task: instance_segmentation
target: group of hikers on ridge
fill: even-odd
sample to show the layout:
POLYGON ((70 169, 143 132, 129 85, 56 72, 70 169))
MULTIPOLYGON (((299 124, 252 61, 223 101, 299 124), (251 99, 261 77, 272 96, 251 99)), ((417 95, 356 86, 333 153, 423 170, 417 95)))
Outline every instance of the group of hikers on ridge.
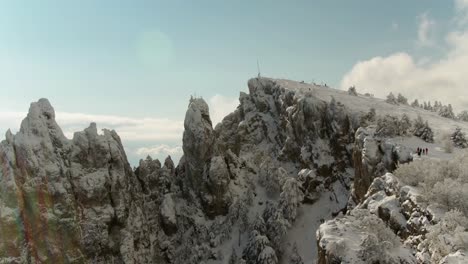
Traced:
POLYGON ((428 148, 422 148, 418 147, 417 150, 418 157, 419 156, 424 155, 428 155, 428 148))

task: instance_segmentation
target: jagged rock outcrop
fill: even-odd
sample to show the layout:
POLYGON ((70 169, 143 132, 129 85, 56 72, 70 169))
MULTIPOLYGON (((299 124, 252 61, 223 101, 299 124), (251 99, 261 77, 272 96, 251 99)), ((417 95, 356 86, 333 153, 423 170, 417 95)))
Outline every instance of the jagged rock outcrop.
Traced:
POLYGON ((355 209, 345 216, 341 215, 321 225, 317 233, 318 259, 317 264, 358 263, 382 263, 405 264, 417 264, 416 257, 412 255, 410 250, 402 244, 394 234, 388 230, 384 223, 376 216, 372 214, 367 210, 359 209, 355 209))
POLYGON ((373 126, 366 128, 361 127, 356 132, 353 154, 354 168, 355 173, 352 191, 352 202, 355 204, 363 201, 364 197, 374 178, 378 177, 388 172, 392 172, 396 169, 398 164, 402 164, 412 161, 412 157, 409 150, 402 146, 398 146, 385 139, 374 135, 375 129, 373 126))
MULTIPOLYGON (((381 177, 377 177, 371 184, 369 190, 365 195, 363 201, 345 215, 340 216, 321 225, 317 233, 317 242, 319 254, 318 263, 410 263, 417 263, 416 258, 411 252, 411 247, 400 242, 400 238, 407 238, 411 233, 406 226, 413 221, 411 217, 412 211, 404 212, 402 204, 410 198, 407 194, 400 195, 400 182, 392 175, 388 173, 381 177)), ((411 234, 416 236, 420 234, 411 234)))
MULTIPOLYGON (((434 236, 429 233, 447 212, 445 207, 435 204, 427 205, 421 195, 421 190, 403 184, 393 175, 388 173, 374 179, 362 202, 344 215, 340 216, 321 225, 317 233, 317 243, 319 254, 318 263, 399 263, 464 263, 467 259, 464 249, 452 247, 453 252, 444 252, 446 256, 437 262, 432 258, 434 243, 427 240, 434 236), (371 244, 364 242, 368 237, 373 239, 371 244), (390 241, 389 245, 386 241, 390 241), (372 247, 373 243, 376 247, 372 247)), ((445 245, 451 246, 449 237, 443 239, 445 245)))
POLYGON ((0 158, 2 166, 0 173, 0 212, 0 218, 2 238, 0 242, 0 260, 15 263, 31 262, 36 263, 64 263, 83 263, 91 260, 95 263, 141 263, 154 259, 152 246, 147 235, 150 229, 143 208, 144 201, 139 195, 141 187, 128 162, 119 137, 114 131, 104 130, 103 136, 97 133, 96 125, 92 124, 82 132, 75 133, 73 140, 68 140, 63 134, 56 122, 54 109, 46 99, 32 103, 27 117, 22 122, 20 131, 15 135, 8 133, 6 140, 0 143, 0 158))
POLYGON ((211 217, 227 214, 231 199, 231 195, 229 192, 228 187, 230 179, 227 165, 223 156, 214 156, 215 135, 209 113, 209 108, 205 101, 201 98, 191 98, 184 122, 183 148, 184 154, 183 165, 185 168, 183 177, 187 178, 191 188, 190 190, 194 191, 200 200, 206 214, 211 217))
MULTIPOLYGON (((75 134, 72 140, 66 139, 56 122, 53 109, 45 99, 32 104, 30 112, 16 136, 7 131, 6 140, 1 143, 0 158, 2 162, 0 198, 0 230, 14 230, 5 236, 10 239, 0 241, 0 259, 19 263, 27 261, 86 263, 200 263, 208 261, 221 262, 227 253, 225 243, 244 246, 250 233, 254 215, 274 215, 272 219, 264 219, 264 235, 273 242, 271 248, 280 260, 284 252, 281 247, 287 231, 302 216, 285 217, 285 211, 269 205, 277 204, 286 183, 297 182, 294 193, 301 193, 301 200, 285 194, 281 198, 284 207, 294 198, 292 209, 300 211, 303 191, 308 205, 333 203, 338 210, 344 207, 351 180, 353 162, 352 157, 355 131, 360 125, 360 113, 351 112, 331 97, 330 102, 319 99, 310 90, 284 86, 281 81, 264 78, 254 78, 248 82, 249 94, 241 93, 239 107, 213 129, 207 103, 201 98, 191 98, 184 123, 183 147, 184 155, 177 166, 169 156, 163 163, 150 157, 140 161, 138 168, 133 172, 129 165, 119 137, 115 131, 104 130, 103 134, 99 134, 95 124, 75 134)), ((328 212, 319 217, 331 217, 333 212, 328 212)))

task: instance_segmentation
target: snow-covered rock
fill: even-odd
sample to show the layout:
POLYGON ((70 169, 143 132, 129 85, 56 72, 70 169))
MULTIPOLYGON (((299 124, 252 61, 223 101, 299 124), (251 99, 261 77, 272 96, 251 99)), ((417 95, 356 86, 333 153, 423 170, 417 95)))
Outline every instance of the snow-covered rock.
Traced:
MULTIPOLYGON (((163 163, 150 157, 140 161, 135 171, 130 168, 117 132, 106 130, 100 135, 95 124, 67 139, 55 121, 54 110, 45 98, 33 104, 17 135, 8 131, 0 146, 0 217, 2 236, 0 247, 0 261, 8 262, 133 263, 227 263, 230 258, 237 263, 286 263, 290 261, 312 263, 319 250, 321 263, 369 259, 377 259, 372 246, 383 245, 375 251, 391 263, 398 260, 413 263, 413 256, 408 256, 408 248, 412 248, 419 259, 431 259, 423 242, 426 228, 439 218, 434 208, 423 209, 417 199, 417 190, 402 185, 389 173, 398 165, 412 160, 411 149, 375 135, 373 124, 378 117, 392 110, 403 112, 414 119, 420 110, 403 105, 390 105, 373 98, 310 84, 265 78, 254 78, 248 81, 249 93, 240 93, 238 107, 213 129, 207 104, 202 98, 191 98, 185 117, 183 147, 184 155, 176 165, 169 156, 163 163), (314 247, 316 230, 319 224, 337 215, 337 219, 326 222, 319 232, 319 248, 314 247), (386 238, 372 236, 377 230, 370 230, 364 223, 370 223, 383 232, 386 238), (395 242, 390 233, 396 233, 405 243, 395 242), (355 235, 360 246, 352 246, 350 238, 355 235), (354 179, 353 199, 349 199, 349 189, 354 179)), ((452 125, 455 121, 434 115, 429 122, 444 120, 452 125)), ((435 127, 441 128, 444 123, 434 122, 435 127)), ((429 129, 425 129, 425 136, 430 136, 429 129)))
POLYGON ((162 224, 162 226, 164 230, 167 235, 171 235, 177 231, 177 227, 176 210, 174 201, 171 194, 166 194, 161 205, 160 213, 162 224))
POLYGON ((452 253, 442 259, 439 264, 459 264, 468 263, 468 252, 464 251, 458 251, 454 253, 452 253))
POLYGON ((417 263, 415 257, 411 254, 410 250, 403 245, 392 231, 375 215, 364 209, 354 209, 349 214, 340 216, 321 225, 317 233, 317 237, 319 253, 317 263, 324 264, 343 263, 417 263))
POLYGON ((120 262, 146 262, 154 257, 153 247, 148 237, 151 228, 147 223, 142 209, 144 201, 140 195, 141 187, 128 162, 120 139, 115 131, 104 130, 104 135, 98 135, 95 123, 88 128, 75 134, 72 140, 67 139, 56 122, 54 109, 46 99, 32 103, 28 114, 21 124, 20 130, 16 135, 8 134, 7 140, 0 142, 0 158, 2 166, 0 173, 0 206, 1 210, 0 221, 10 232, 2 232, 0 247, 10 249, 6 251, 0 251, 0 261, 9 259, 13 262, 62 262, 81 263, 92 258, 95 263, 120 262), (3 214, 12 210, 17 214, 3 214))
POLYGON ((363 202, 362 201, 374 178, 378 177, 387 172, 391 172, 396 169, 397 164, 407 162, 413 158, 405 151, 396 148, 396 145, 383 138, 374 136, 374 131, 373 127, 364 128, 360 127, 356 132, 356 137, 353 154, 355 173, 354 181, 352 191, 352 197, 355 203, 363 202), (403 154, 400 157, 399 152, 403 154))

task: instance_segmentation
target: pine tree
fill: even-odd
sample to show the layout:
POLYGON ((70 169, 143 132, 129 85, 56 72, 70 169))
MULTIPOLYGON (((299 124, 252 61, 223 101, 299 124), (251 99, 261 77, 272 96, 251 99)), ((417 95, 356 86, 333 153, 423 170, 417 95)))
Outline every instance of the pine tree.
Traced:
POLYGON ((251 229, 254 230, 258 231, 261 234, 265 234, 266 232, 266 227, 264 219, 257 213, 253 222, 252 221, 251 229))
POLYGON ((243 252, 243 259, 245 259, 247 264, 256 264, 258 258, 262 252, 266 247, 270 247, 270 243, 269 239, 265 236, 260 234, 257 231, 253 230, 250 235, 248 243, 243 252))
POLYGON ((391 91, 388 96, 387 94, 387 97, 386 102, 390 104, 394 104, 397 105, 398 103, 397 99, 393 94, 391 91))
POLYGON ((457 117, 460 120, 466 122, 468 122, 468 111, 464 110, 465 111, 460 112, 457 117))
POLYGON ((428 123, 426 120, 425 125, 423 131, 423 132, 420 137, 425 141, 429 143, 433 143, 434 142, 433 135, 434 137, 432 129, 430 128, 428 123))
POLYGON ((424 121, 420 115, 418 115, 418 116, 415 120, 413 124, 414 129, 413 129, 416 136, 416 133, 418 133, 418 131, 424 127, 424 121))
POLYGON ((400 123, 397 117, 386 114, 384 117, 380 117, 377 121, 376 134, 377 135, 381 137, 392 137, 398 135, 399 135, 400 123))
POLYGON ((455 113, 454 115, 453 110, 451 104, 447 105, 449 106, 442 106, 439 111, 438 113, 440 116, 452 119, 456 118, 455 117, 455 113))
POLYGON ((462 132, 460 127, 457 127, 453 134, 451 135, 451 139, 456 147, 461 148, 466 148, 468 147, 468 143, 464 133, 462 132))
POLYGON ((257 264, 277 264, 278 262, 278 258, 277 258, 275 250, 271 247, 270 246, 266 246, 259 255, 257 259, 257 264))
POLYGON ((399 135, 406 135, 411 127, 411 121, 407 114, 403 114, 399 123, 399 135))
POLYGON ((290 222, 294 222, 296 218, 297 214, 297 209, 300 205, 304 199, 304 195, 300 188, 299 182, 294 178, 288 177, 283 186, 283 190, 280 195, 279 202, 279 206, 283 212, 284 218, 290 221, 290 222))
POLYGON ((358 95, 356 90, 355 86, 351 86, 348 90, 348 94, 353 96, 357 96, 358 95))
POLYGON ((424 101, 423 105, 423 109, 428 110, 427 103, 424 101))
POLYGON ((373 122, 375 122, 376 118, 376 109, 372 107, 368 113, 367 116, 368 121, 373 122))
POLYGON ((275 250, 282 251, 281 243, 282 245, 282 240, 287 231, 290 226, 290 224, 288 220, 284 218, 282 211, 277 208, 274 203, 270 203, 270 207, 267 202, 267 206, 264 211, 263 216, 265 221, 267 230, 266 233, 271 242, 272 246, 275 250))
POLYGON ((369 125, 370 124, 374 123, 376 120, 376 112, 375 108, 370 108, 369 112, 362 116, 361 115, 360 123, 361 125, 359 126, 365 127, 369 125))
POLYGON ((411 104, 412 107, 420 107, 418 100, 419 99, 415 99, 411 104))
POLYGON ((434 142, 432 129, 430 128, 428 122, 424 122, 421 116, 418 115, 417 119, 414 121, 413 128, 413 134, 427 142, 432 143, 434 142))
POLYGON ((397 98, 397 102, 401 104, 408 105, 408 99, 405 97, 400 93, 398 93, 397 98))

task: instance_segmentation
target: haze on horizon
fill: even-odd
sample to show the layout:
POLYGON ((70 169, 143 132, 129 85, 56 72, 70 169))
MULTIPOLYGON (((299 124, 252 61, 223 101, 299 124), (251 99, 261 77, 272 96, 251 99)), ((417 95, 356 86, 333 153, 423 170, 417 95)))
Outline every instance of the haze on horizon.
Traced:
POLYGON ((68 137, 88 126, 90 122, 97 122, 99 128, 113 128, 121 136, 132 164, 149 154, 162 160, 169 153, 177 161, 182 152, 181 143, 183 120, 190 95, 202 96, 209 104, 214 124, 238 105, 238 92, 247 90, 247 80, 257 74, 257 58, 264 76, 327 84, 336 88, 345 89, 354 84, 360 93, 369 92, 381 98, 391 91, 404 93, 409 99, 436 100, 453 104, 456 111, 468 108, 468 97, 465 91, 468 81, 468 77, 461 69, 468 68, 468 0, 446 1, 360 1, 359 4, 339 1, 297 1, 295 5, 282 1, 191 1, 97 1, 87 0, 73 3, 53 0, 39 2, 13 1, 0 3, 0 89, 0 134, 2 138, 8 127, 15 133, 26 114, 30 103, 44 97, 48 98, 56 110, 58 122, 68 137))

